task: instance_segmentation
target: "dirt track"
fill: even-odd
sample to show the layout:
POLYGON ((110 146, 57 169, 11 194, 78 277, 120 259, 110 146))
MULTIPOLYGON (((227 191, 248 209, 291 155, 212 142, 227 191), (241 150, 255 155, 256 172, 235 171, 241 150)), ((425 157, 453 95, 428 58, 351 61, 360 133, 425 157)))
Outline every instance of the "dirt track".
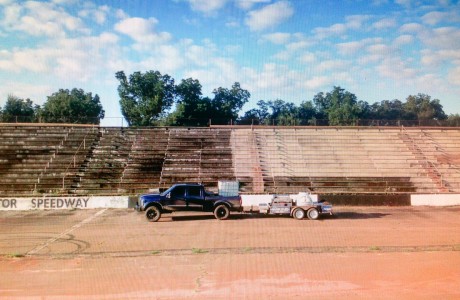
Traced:
POLYGON ((147 223, 142 214, 129 210, 99 209, 95 210, 0 212, 0 298, 39 298, 43 296, 47 299, 127 299, 131 298, 162 299, 192 298, 199 299, 279 299, 296 298, 397 299, 460 299, 460 207, 443 208, 389 207, 338 207, 337 216, 317 221, 297 221, 291 218, 236 215, 225 221, 217 221, 209 215, 176 215, 162 218, 159 223, 147 223))

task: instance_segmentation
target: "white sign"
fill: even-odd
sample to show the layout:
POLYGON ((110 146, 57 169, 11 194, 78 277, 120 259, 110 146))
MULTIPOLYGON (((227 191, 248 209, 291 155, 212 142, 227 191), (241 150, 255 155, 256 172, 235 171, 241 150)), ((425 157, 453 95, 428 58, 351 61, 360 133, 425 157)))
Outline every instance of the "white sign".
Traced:
POLYGON ((128 196, 100 196, 96 197, 90 196, 82 196, 78 197, 44 197, 22 198, 0 198, 0 210, 34 210, 72 209, 76 208, 81 209, 106 208, 128 208, 129 201, 128 196))

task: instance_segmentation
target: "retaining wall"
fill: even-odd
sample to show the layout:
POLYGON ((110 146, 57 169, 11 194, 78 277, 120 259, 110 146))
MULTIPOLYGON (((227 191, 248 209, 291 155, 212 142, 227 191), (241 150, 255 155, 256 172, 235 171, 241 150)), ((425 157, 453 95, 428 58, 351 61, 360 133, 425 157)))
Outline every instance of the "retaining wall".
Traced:
MULTIPOLYGON (((0 211, 15 210, 41 210, 64 209, 84 209, 107 208, 133 208, 136 200, 135 198, 126 196, 80 196, 78 197, 34 197, 0 198, 0 211)), ((451 206, 460 205, 460 194, 419 194, 415 195, 410 195, 410 202, 406 205, 419 206, 451 206)), ((263 195, 242 195, 242 203, 245 211, 258 210, 259 203, 269 203, 274 196, 267 193, 263 195)), ((371 203, 371 205, 395 205, 386 203, 371 203)), ((315 200, 319 198, 315 195, 312 195, 315 200)), ((333 205, 337 203, 330 199, 333 205)), ((401 206, 401 203, 396 204, 401 206)), ((318 197, 321 199, 324 197, 318 197)))

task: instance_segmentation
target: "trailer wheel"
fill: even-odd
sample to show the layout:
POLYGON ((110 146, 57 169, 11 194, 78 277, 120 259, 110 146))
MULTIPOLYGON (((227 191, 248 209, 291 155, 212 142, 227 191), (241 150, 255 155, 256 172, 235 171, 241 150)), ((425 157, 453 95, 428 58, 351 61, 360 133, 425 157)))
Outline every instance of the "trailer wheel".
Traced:
POLYGON ((214 210, 214 215, 216 219, 220 220, 224 220, 228 218, 230 214, 230 210, 229 209, 226 205, 222 204, 220 205, 218 205, 214 210))
POLYGON ((302 220, 305 216, 305 211, 301 208, 296 208, 295 210, 294 208, 293 214, 292 214, 294 218, 294 219, 298 220, 302 220))
POLYGON ((316 208, 312 208, 307 211, 307 217, 311 220, 317 220, 319 217, 319 213, 317 209, 316 208))
POLYGON ((155 206, 150 206, 146 211, 145 215, 148 220, 148 221, 152 222, 156 222, 160 219, 161 215, 161 211, 155 206))

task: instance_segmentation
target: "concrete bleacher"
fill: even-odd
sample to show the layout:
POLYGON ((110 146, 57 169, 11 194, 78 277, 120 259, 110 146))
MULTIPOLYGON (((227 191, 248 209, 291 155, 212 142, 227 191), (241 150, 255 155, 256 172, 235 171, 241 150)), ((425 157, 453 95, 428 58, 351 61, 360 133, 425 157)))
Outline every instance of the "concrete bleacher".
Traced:
POLYGON ((64 174, 72 174, 75 170, 72 165, 77 165, 86 154, 85 143, 90 144, 95 136, 93 127, 85 128, 74 126, 35 126, 31 125, 21 126, 4 125, 0 127, 0 190, 3 195, 29 195, 46 193, 53 194, 61 191, 65 180, 64 174))
POLYGON ((161 171, 160 184, 163 188, 177 182, 197 182, 205 184, 207 187, 215 189, 219 180, 235 180, 233 169, 232 152, 232 148, 230 144, 231 131, 228 129, 221 129, 175 128, 169 130, 163 166, 161 171))
POLYGON ((235 172, 238 178, 253 178, 253 185, 259 184, 258 190, 281 193, 298 192, 306 187, 317 193, 440 193, 459 192, 458 163, 458 147, 460 143, 459 131, 454 129, 433 130, 429 129, 422 130, 424 137, 428 135, 438 143, 437 149, 449 153, 441 156, 443 160, 439 159, 440 152, 416 151, 411 143, 420 144, 424 147, 430 143, 426 140, 411 141, 407 136, 415 134, 418 129, 386 128, 331 128, 327 127, 315 128, 302 127, 298 128, 284 128, 280 127, 264 128, 242 128, 234 131, 232 144, 239 148, 234 150, 235 172), (437 162, 427 162, 426 155, 430 154, 438 157, 437 162), (442 135, 451 137, 442 139, 442 135))
POLYGON ((456 128, 332 127, 247 127, 237 126, 202 128, 163 127, 159 128, 125 128, 45 124, 1 124, 0 129, 0 191, 4 196, 33 195, 131 195, 147 192, 152 189, 163 188, 177 182, 199 182, 215 190, 219 180, 239 180, 241 193, 295 193, 307 190, 320 194, 395 194, 460 193, 460 129, 456 128))

